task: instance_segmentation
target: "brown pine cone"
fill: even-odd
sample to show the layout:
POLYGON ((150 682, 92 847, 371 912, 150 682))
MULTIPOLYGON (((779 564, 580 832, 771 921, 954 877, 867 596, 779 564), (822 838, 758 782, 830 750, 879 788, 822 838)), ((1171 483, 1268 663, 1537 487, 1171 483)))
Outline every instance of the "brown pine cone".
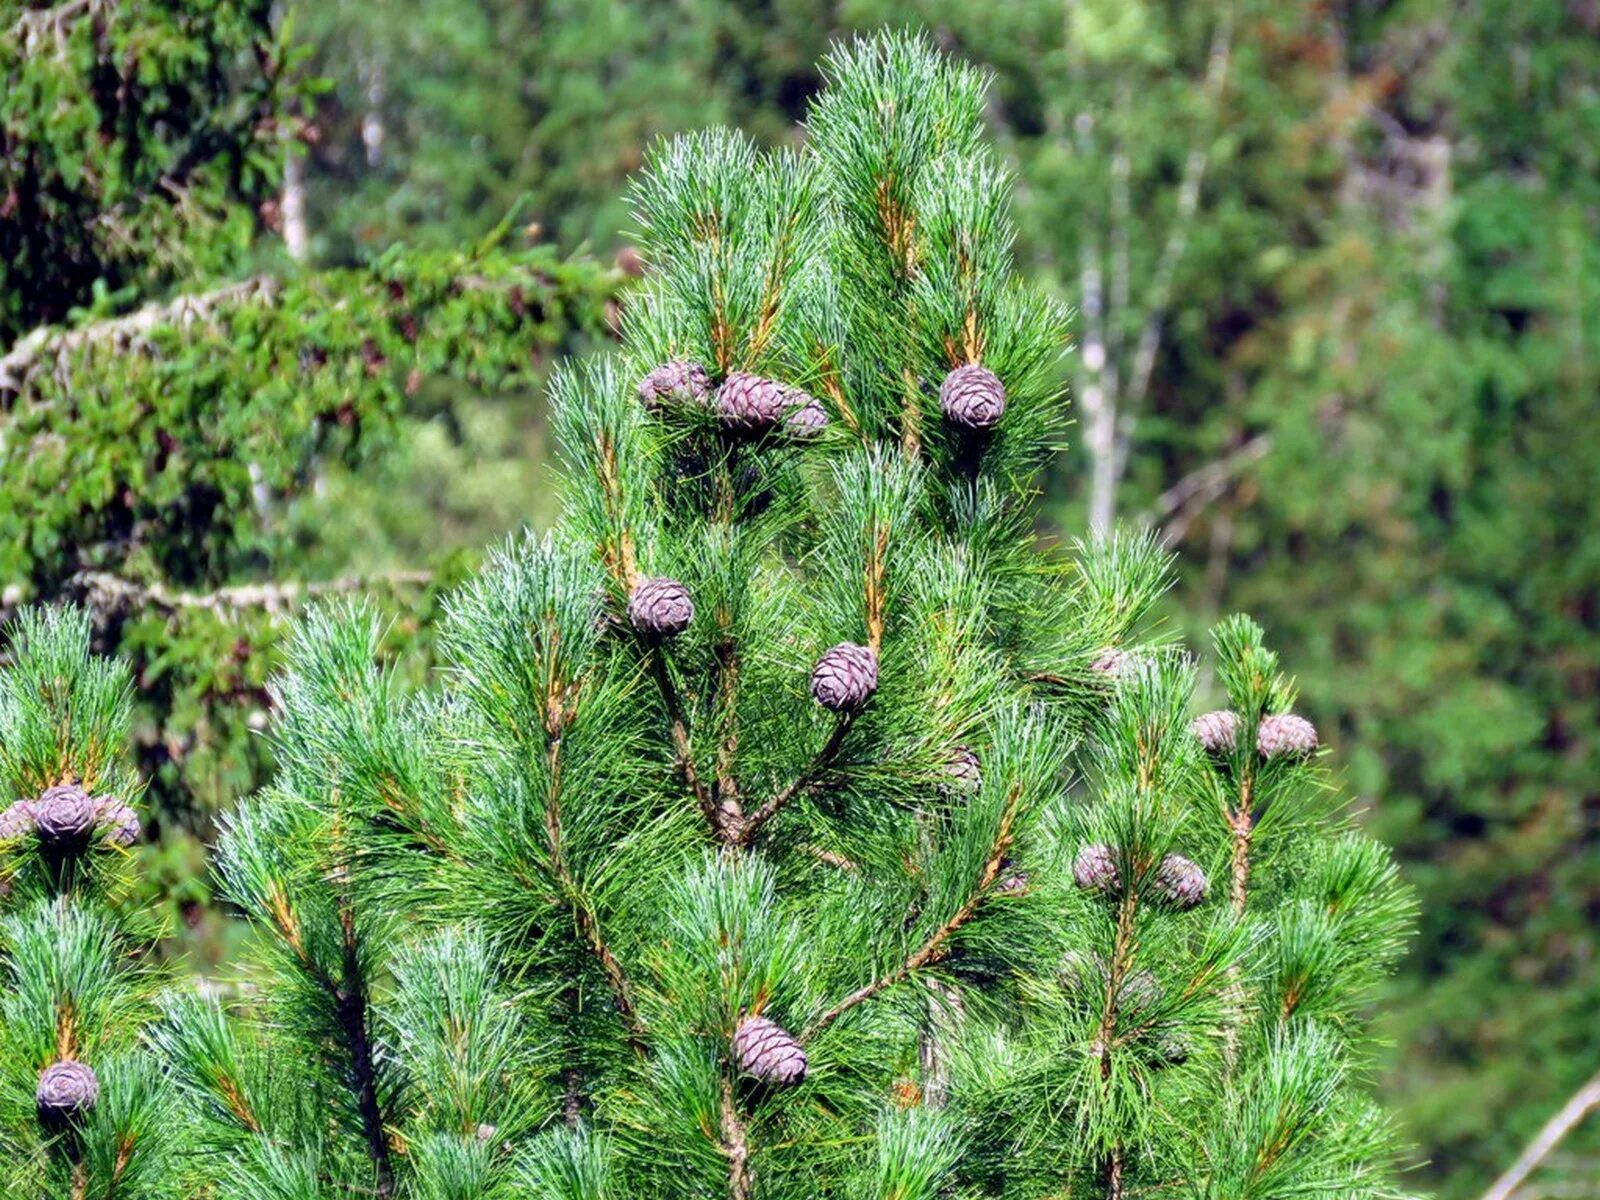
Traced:
POLYGON ((705 367, 698 363, 674 359, 652 369, 638 385, 638 394, 643 404, 652 412, 660 411, 668 402, 685 403, 704 403, 710 393, 710 380, 705 367))
POLYGON ((1305 756, 1311 754, 1318 746, 1318 733, 1310 721, 1293 714, 1281 714, 1264 717, 1257 730, 1257 748, 1263 758, 1272 759, 1287 756, 1305 756))
POLYGON ((85 1064, 72 1059, 62 1059, 45 1068, 39 1077, 36 1090, 36 1102, 40 1115, 52 1120, 63 1120, 92 1109, 99 1098, 99 1083, 95 1072, 85 1064))
POLYGON ((808 1067, 807 1056, 795 1038, 770 1019, 758 1016, 745 1016, 739 1023, 732 1040, 733 1055, 738 1068, 747 1075, 778 1086, 789 1086, 801 1082, 805 1077, 808 1067))
POLYGON ((668 577, 642 578, 634 586, 628 601, 627 610, 630 621, 639 632, 659 636, 674 636, 687 629, 693 619, 694 608, 691 596, 682 583, 668 577))
POLYGON ((50 845, 64 846, 83 842, 89 837, 96 823, 96 805, 83 789, 74 785, 60 785, 46 790, 32 805, 32 815, 41 842, 50 845))
POLYGON ((956 426, 970 430, 988 429, 997 423, 1005 409, 1006 397, 1004 386, 993 372, 979 364, 968 364, 955 368, 947 374, 940 387, 940 408, 946 419, 956 426))
POLYGON ((1158 867, 1154 882, 1155 890, 1171 902, 1184 909, 1193 908, 1205 899, 1207 892, 1207 880, 1202 870, 1188 858, 1174 854, 1167 854, 1158 867))
POLYGON ((717 393, 717 408, 720 419, 725 427, 738 432, 758 433, 769 429, 781 421, 790 405, 790 389, 776 381, 744 372, 735 372, 728 376, 717 393))
POLYGON ((14 840, 33 832, 35 828, 31 800, 17 800, 0 813, 0 842, 14 840))
POLYGON ((1118 891, 1121 887, 1120 876, 1114 851, 1111 847, 1099 843, 1086 845, 1080 849, 1074 863, 1074 879, 1079 887, 1108 894, 1118 891))
POLYGON ((1241 720, 1237 713, 1230 710, 1217 710, 1199 715, 1190 723, 1190 729, 1210 754, 1221 755, 1233 750, 1236 746, 1241 720))
POLYGON ((843 642, 827 650, 818 661, 811 676, 811 691, 816 701, 824 707, 837 712, 854 712, 863 707, 878 687, 879 671, 876 653, 869 647, 849 642, 843 642))

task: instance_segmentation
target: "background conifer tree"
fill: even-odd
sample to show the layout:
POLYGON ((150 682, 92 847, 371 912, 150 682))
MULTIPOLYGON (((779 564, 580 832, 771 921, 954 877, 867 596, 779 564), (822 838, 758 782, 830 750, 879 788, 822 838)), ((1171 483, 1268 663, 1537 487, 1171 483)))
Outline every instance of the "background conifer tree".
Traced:
MULTIPOLYGON (((1348 1083, 1353 1001, 1388 957, 1403 908, 1383 854, 1323 838, 1305 760, 1315 736, 1281 712, 1293 697, 1247 625, 1220 635, 1235 739, 1213 762, 1189 722, 1193 670, 1172 652, 1137 644, 1139 623, 1167 580, 1167 559, 1148 542, 1105 535, 1064 560, 1035 547, 1028 500, 1065 415, 1051 369, 1065 345, 1065 312, 1012 277, 1006 177, 978 136, 985 80, 917 40, 885 35, 837 51, 802 148, 764 155, 724 130, 686 137, 658 149, 634 193, 649 268, 618 355, 563 372, 553 384, 568 508, 556 533, 509 542, 448 606, 444 695, 402 700, 372 663, 376 631, 344 614, 318 618, 301 642, 279 732, 289 781, 246 808, 224 853, 289 968, 267 984, 295 1004, 295 980, 326 975, 383 991, 400 913, 362 895, 405 896, 417 917, 481 929, 541 1062, 526 1072, 517 1178, 537 1197, 1110 1196, 1172 1189, 1215 1197, 1385 1194, 1383 1126, 1348 1083), (334 957, 315 970, 286 884, 304 868, 334 957), (324 854, 292 851, 302 820, 324 854), (1087 803, 1068 788, 1074 769, 1089 771, 1087 803)), ((316 1045, 337 1045, 381 1189, 410 1145, 374 1134, 355 1032, 325 1017, 316 1045)), ((449 1145, 470 1146, 471 1126, 456 1120, 449 1145)))
POLYGON ((132 846, 140 826, 134 807, 141 789, 127 754, 132 692, 126 665, 91 656, 89 619, 70 609, 26 609, 10 627, 6 669, 0 672, 0 842, 0 1160, 7 1194, 31 1200, 185 1197, 186 1123, 175 1115, 173 1091, 143 1039, 162 977, 151 958, 156 929, 127 908, 132 846))

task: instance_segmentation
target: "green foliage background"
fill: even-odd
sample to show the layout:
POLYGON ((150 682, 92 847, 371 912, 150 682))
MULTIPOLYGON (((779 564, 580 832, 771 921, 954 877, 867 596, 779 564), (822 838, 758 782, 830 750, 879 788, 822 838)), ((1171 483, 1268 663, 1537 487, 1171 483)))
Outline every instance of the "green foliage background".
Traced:
MULTIPOLYGON (((1161 523, 1182 555, 1183 579, 1169 609, 1191 638, 1222 612, 1252 610, 1301 679, 1305 707, 1334 746, 1374 833, 1396 846, 1421 897, 1421 933, 1381 1018, 1396 1047, 1381 1082, 1419 1141, 1420 1181, 1446 1197, 1472 1197, 1600 1061, 1597 1043, 1600 802, 1600 551, 1596 543, 1600 360, 1600 9, 1586 0, 1383 0, 1347 5, 1236 0, 1018 0, 982 7, 945 0, 569 2, 565 0, 291 4, 292 27, 252 3, 124 3, 56 32, 28 6, 1 2, 0 341, 45 321, 100 318, 253 274, 282 281, 271 304, 152 335, 153 351, 74 357, 67 372, 0 384, 0 583, 10 600, 84 594, 89 570, 192 595, 270 580, 333 580, 418 570, 448 583, 495 533, 546 517, 541 379, 549 358, 601 339, 622 273, 603 265, 626 241, 621 184, 656 134, 728 120, 772 141, 801 111, 830 38, 883 23, 914 24, 998 74, 989 120, 1016 167, 1024 269, 1095 318, 1126 388, 1153 312, 1160 332, 1115 495, 1117 516, 1161 523), (302 153, 309 262, 283 254, 280 167, 302 153), (1164 260, 1195 147, 1207 167, 1163 298, 1164 260), (137 30, 139 87, 75 87, 125 50, 137 30), (1173 486, 1216 463, 1233 464, 1190 503, 1163 504, 1173 486), (1219 27, 1229 32, 1225 83, 1207 84, 1219 27), (150 196, 180 161, 194 182, 150 196), (35 436, 64 451, 42 456, 22 448, 35 436)), ((279 625, 272 611, 108 607, 104 638, 132 653, 139 673, 142 757, 166 821, 158 851, 174 895, 197 900, 189 836, 264 770, 251 727, 279 625)), ((1071 365, 1082 424, 1052 471, 1050 535, 1079 532, 1091 505, 1086 357, 1071 365)), ((427 665, 433 584, 380 587, 396 616, 392 646, 415 671, 427 665)), ((1568 1166, 1600 1153, 1593 1127, 1569 1141, 1568 1166)))

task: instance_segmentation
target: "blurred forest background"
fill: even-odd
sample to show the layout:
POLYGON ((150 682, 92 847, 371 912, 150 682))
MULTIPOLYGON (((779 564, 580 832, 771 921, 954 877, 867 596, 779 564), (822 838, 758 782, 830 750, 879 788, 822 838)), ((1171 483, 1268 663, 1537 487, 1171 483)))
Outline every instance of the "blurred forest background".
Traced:
MULTIPOLYGON (((1423 901, 1420 933, 1381 1017, 1393 1050, 1374 1072, 1419 1147, 1416 1184, 1450 1200, 1477 1196, 1600 1063, 1600 72, 1600 0, 787 0, 319 0, 0 0, 0 611, 40 598, 90 603, 106 646, 134 659, 142 695, 141 752, 158 815, 146 854, 153 902, 172 906, 181 952, 203 970, 223 956, 232 926, 210 904, 203 848, 218 813, 271 768, 259 727, 282 621, 308 595, 368 591, 395 616, 392 639, 402 670, 426 671, 436 598, 496 537, 552 514, 540 384, 552 360, 605 343, 639 262, 628 244, 624 181, 657 135, 727 121, 766 142, 794 138, 829 40, 884 23, 913 26, 994 71, 992 130, 1017 170, 1022 262, 1078 308, 1076 352, 1063 365, 1079 421, 1046 495, 1040 536, 1060 539, 1115 520, 1153 526, 1182 557, 1168 622, 1191 638, 1226 611, 1253 611, 1293 669, 1370 828, 1396 846, 1423 901)), ((1590 1117, 1515 1194, 1521 1198, 1600 1195, 1600 1117, 1590 1117)))

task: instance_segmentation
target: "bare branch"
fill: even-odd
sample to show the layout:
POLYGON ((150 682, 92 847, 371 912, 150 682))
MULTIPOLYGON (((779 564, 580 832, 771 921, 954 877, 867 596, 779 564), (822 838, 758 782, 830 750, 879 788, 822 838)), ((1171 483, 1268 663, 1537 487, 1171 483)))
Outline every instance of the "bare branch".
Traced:
POLYGON ((218 309, 246 301, 275 302, 281 287, 277 280, 266 276, 257 276, 204 293, 177 297, 170 301, 151 304, 123 316, 99 321, 73 329, 40 327, 18 340, 0 360, 0 392, 21 393, 30 374, 43 363, 55 361, 72 352, 92 346, 106 345, 121 349, 137 345, 143 337, 158 327, 171 325, 182 326, 211 318, 218 309))
POLYGON ((1481 1200, 1511 1200, 1521 1185, 1545 1158, 1588 1113, 1600 1105, 1600 1072, 1587 1081, 1539 1131, 1510 1168, 1498 1178, 1484 1194, 1481 1200))
POLYGON ((70 583, 83 589, 91 608, 151 608, 168 611, 207 610, 223 613, 259 608, 278 614, 319 596, 365 591, 381 587, 426 587, 435 580, 432 571, 401 571, 383 575, 345 577, 321 581, 292 581, 223 587, 207 594, 170 590, 159 584, 143 585, 106 572, 82 572, 72 577, 70 583))
MULTIPOLYGON (((1128 399, 1137 404, 1146 395, 1159 346, 1176 270, 1186 251, 1206 172, 1216 141, 1214 135, 1205 144, 1192 146, 1187 155, 1178 193, 1174 221, 1160 255, 1150 293, 1146 320, 1142 330, 1127 388, 1128 399)), ((1204 90, 1213 107, 1225 87, 1231 58, 1233 27, 1233 9, 1230 3, 1220 15, 1210 46, 1204 90)))
POLYGON ((1169 547, 1179 542, 1200 511, 1225 493, 1232 481, 1247 467, 1265 457, 1272 447, 1272 435, 1264 433, 1254 436, 1227 454, 1188 473, 1167 489, 1141 517, 1142 524, 1162 528, 1161 541, 1169 547), (1178 520, 1167 523, 1176 513, 1178 520))

